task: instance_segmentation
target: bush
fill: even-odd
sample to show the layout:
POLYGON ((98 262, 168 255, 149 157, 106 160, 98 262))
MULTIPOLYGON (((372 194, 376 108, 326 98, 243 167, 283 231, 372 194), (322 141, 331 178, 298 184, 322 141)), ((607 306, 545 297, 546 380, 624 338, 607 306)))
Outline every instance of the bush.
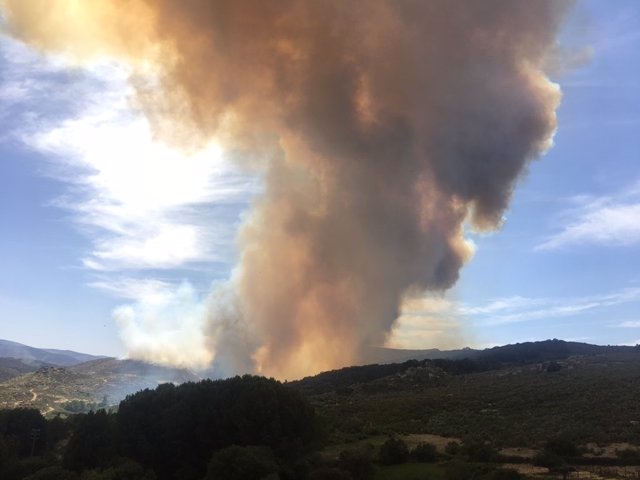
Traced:
POLYGON ((409 451, 406 443, 402 440, 397 438, 391 437, 380 447, 379 458, 380 463, 384 465, 393 465, 406 462, 409 456, 409 451))
POLYGON ((35 457, 19 460, 13 460, 6 463, 0 472, 0 478, 3 480, 23 480, 27 477, 41 470, 51 466, 51 463, 41 457, 35 457))
POLYGON ((475 462, 484 462, 482 463, 491 462, 497 456, 497 452, 491 445, 484 441, 480 440, 469 440, 464 442, 463 451, 468 457, 470 461, 475 462))
POLYGON ((515 469, 498 469, 483 477, 487 480, 522 480, 526 478, 515 469))
POLYGON ((625 448, 627 449, 617 450, 615 452, 617 457, 621 459, 630 460, 639 459, 640 457, 640 450, 632 448, 625 448))
POLYGON ((88 473, 84 473, 82 479, 85 480, 155 480, 156 478, 155 474, 151 471, 146 471, 137 463, 133 461, 125 461, 125 462, 117 466, 110 467, 101 471, 91 471, 88 473))
POLYGON ((544 450, 551 453, 564 458, 571 457, 575 457, 579 455, 578 447, 568 438, 564 436, 560 436, 550 440, 545 444, 544 450))
POLYGON ((352 480, 353 477, 347 472, 343 470, 337 468, 327 467, 322 467, 311 472, 308 477, 308 480, 352 480))
POLYGON ((338 468, 349 473, 353 480, 369 480, 373 478, 374 474, 374 469, 371 449, 343 450, 339 455, 338 464, 338 468))
POLYGON ((554 453, 545 450, 535 455, 533 459, 533 465, 538 466, 545 467, 551 470, 555 469, 559 467, 564 464, 564 460, 558 455, 554 453))
POLYGON ((75 473, 58 466, 52 466, 40 470, 24 478, 24 480, 79 480, 79 476, 75 473))
POLYGON ((214 453, 209 463, 205 480, 260 480, 272 474, 277 474, 279 469, 274 457, 273 453, 268 447, 247 446, 245 447, 234 445, 214 453))
POLYGON ((421 462, 434 462, 437 457, 437 450, 434 444, 427 443, 420 443, 412 450, 411 455, 416 461, 421 462))
POLYGON ((446 454, 454 456, 461 452, 460 451, 461 447, 459 443, 455 441, 449 441, 446 446, 444 450, 446 454))
POLYGON ((478 478, 477 467, 469 463, 458 461, 454 461, 447 464, 445 471, 445 480, 469 480, 473 478, 478 478))

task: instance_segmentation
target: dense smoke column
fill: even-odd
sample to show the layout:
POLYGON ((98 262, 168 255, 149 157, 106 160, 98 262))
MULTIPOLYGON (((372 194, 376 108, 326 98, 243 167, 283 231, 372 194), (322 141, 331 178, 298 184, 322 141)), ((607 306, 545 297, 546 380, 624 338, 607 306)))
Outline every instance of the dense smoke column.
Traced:
POLYGON ((70 1, 3 1, 17 34, 43 47, 70 50, 82 58, 107 52, 138 62, 144 58, 158 68, 161 89, 137 80, 140 105, 167 139, 190 144, 214 136, 241 161, 264 168, 266 187, 240 234, 241 261, 234 278, 234 308, 212 309, 211 334, 220 361, 288 378, 355 362, 369 346, 382 344, 397 316, 403 296, 413 291, 444 290, 455 284, 461 267, 472 253, 461 232, 466 221, 482 231, 498 228, 518 178, 529 163, 551 145, 560 94, 543 72, 566 3, 550 0, 324 1, 210 0, 115 0, 71 6, 70 1), (75 22, 60 22, 65 14, 75 22))

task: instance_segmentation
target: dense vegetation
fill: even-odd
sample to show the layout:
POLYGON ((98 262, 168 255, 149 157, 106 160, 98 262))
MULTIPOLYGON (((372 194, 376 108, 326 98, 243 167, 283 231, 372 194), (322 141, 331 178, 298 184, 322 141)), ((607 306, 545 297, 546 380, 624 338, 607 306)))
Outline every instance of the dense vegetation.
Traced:
POLYGON ((578 443, 597 442, 601 443, 622 442, 639 443, 640 437, 640 354, 574 357, 563 361, 515 366, 504 366, 500 369, 464 375, 440 375, 429 370, 411 369, 376 381, 309 396, 312 402, 323 416, 329 419, 332 437, 337 444, 381 434, 426 433, 462 438, 472 435, 479 435, 499 445, 539 448, 552 435, 562 431, 578 443))

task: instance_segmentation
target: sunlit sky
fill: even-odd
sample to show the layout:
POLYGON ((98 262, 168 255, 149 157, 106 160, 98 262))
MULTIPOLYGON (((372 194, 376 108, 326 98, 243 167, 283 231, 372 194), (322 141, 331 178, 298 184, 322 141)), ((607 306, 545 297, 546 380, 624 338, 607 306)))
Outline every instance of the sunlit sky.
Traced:
MULTIPOLYGON (((71 349, 95 354, 121 355, 125 353, 112 311, 133 302, 198 304, 214 284, 229 277, 237 256, 234 239, 252 198, 260 191, 261 180, 235 168, 215 144, 188 157, 156 140, 146 119, 132 108, 126 68, 108 61, 73 70, 59 59, 46 57, 5 36, 0 41, 0 337, 36 346, 71 349)), ((553 75, 564 91, 554 148, 532 166, 517 188, 502 231, 486 235, 469 234, 477 247, 476 255, 462 271, 459 283, 444 297, 407 307, 388 345, 411 348, 483 346, 555 338, 602 344, 640 344, 640 8, 638 0, 578 2, 560 38, 571 53, 566 70, 553 75)), ((163 332, 173 338, 191 335, 190 318, 160 318, 163 332)))

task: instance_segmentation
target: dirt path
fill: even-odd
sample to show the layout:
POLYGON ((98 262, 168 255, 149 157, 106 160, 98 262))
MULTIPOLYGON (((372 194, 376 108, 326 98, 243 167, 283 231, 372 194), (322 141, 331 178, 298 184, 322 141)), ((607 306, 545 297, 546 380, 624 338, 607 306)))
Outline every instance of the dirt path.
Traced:
POLYGON ((31 401, 31 403, 35 402, 38 396, 38 395, 33 389, 29 389, 30 393, 33 395, 30 401, 31 401))

